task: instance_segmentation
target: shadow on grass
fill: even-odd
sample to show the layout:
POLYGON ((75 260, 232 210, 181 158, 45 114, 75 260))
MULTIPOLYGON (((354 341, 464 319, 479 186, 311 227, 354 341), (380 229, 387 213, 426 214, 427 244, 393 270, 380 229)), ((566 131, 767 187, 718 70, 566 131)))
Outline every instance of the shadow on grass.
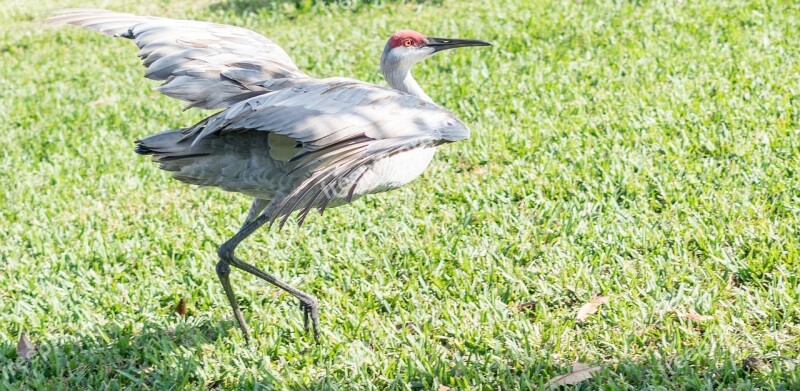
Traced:
MULTIPOLYGON (((35 336, 30 337, 37 346, 35 354, 27 361, 17 356, 15 346, 0 346, 1 351, 6 352, 0 360, 0 389, 95 389, 99 387, 110 389, 120 388, 191 389, 224 386, 222 375, 217 379, 213 370, 201 361, 204 355, 216 354, 215 350, 224 348, 210 346, 236 326, 230 321, 199 320, 190 318, 186 321, 180 321, 171 328, 166 329, 161 325, 146 323, 137 331, 128 326, 97 329, 60 341, 38 341, 35 336)), ((262 368, 263 378, 256 384, 253 379, 246 379, 252 388, 258 386, 270 388, 274 381, 269 372, 262 368)))
POLYGON ((224 0, 210 5, 210 10, 216 12, 232 12, 236 14, 242 14, 255 13, 262 9, 267 10, 279 10, 286 5, 293 6, 299 12, 309 11, 316 5, 336 6, 357 11, 361 6, 384 3, 405 3, 441 5, 444 0, 224 0))
MULTIPOLYGON (((263 350, 252 349, 253 355, 247 354, 250 349, 230 345, 230 341, 220 344, 213 343, 237 326, 231 321, 200 320, 190 318, 169 329, 153 324, 145 324, 139 332, 128 327, 97 330, 62 341, 40 343, 35 354, 28 362, 16 356, 16 346, 0 345, 0 389, 116 389, 121 388, 144 389, 198 389, 202 388, 247 389, 286 388, 263 364, 263 350), (243 371, 235 373, 221 372, 203 358, 207 355, 229 355, 232 364, 243 371), (257 369, 257 376, 253 376, 252 369, 257 369)), ((594 379, 581 382, 580 388, 609 387, 613 389, 681 386, 690 389, 744 388, 797 389, 798 382, 791 374, 769 378, 755 369, 729 359, 676 357, 666 358, 656 354, 649 354, 636 360, 625 357, 613 363, 601 364, 602 370, 594 375, 594 379)), ((387 378, 380 368, 363 368, 366 375, 377 381, 374 385, 380 388, 403 384, 414 389, 436 389, 435 384, 444 384, 461 388, 480 387, 490 373, 490 382, 499 388, 524 390, 541 389, 554 375, 569 373, 569 367, 549 360, 522 362, 517 365, 488 368, 493 365, 481 359, 469 360, 455 364, 445 357, 427 358, 422 368, 408 361, 409 369, 392 374, 398 378, 387 378)), ((301 389, 347 389, 352 372, 335 370, 307 384, 296 386, 301 389)), ((476 345, 477 357, 486 357, 476 345)))

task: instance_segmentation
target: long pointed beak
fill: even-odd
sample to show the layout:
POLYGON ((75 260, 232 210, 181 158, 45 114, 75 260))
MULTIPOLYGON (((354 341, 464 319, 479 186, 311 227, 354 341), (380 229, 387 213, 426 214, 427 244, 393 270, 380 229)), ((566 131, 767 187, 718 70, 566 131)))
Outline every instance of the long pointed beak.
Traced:
POLYGON ((435 53, 436 52, 448 49, 471 46, 491 46, 492 44, 488 42, 479 40, 465 39, 435 38, 437 37, 427 37, 427 46, 432 47, 435 53))

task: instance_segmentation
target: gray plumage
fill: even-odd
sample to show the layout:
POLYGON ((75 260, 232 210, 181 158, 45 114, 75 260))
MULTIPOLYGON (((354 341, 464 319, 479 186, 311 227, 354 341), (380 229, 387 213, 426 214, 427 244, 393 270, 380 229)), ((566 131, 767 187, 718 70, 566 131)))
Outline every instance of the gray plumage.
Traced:
POLYGON ((222 109, 242 100, 269 91, 262 85, 266 80, 304 78, 309 76, 300 71, 284 50, 267 38, 250 30, 214 23, 142 16, 95 9, 65 9, 57 12, 45 22, 51 24, 73 24, 108 35, 133 39, 140 50, 138 55, 147 69, 144 77, 165 82, 158 90, 168 96, 189 102, 191 107, 210 109, 222 109))
POLYGON ((434 104, 411 76, 410 71, 414 64, 438 51, 455 47, 489 45, 484 41, 431 38, 406 29, 394 34, 387 43, 381 58, 381 68, 392 89, 346 78, 314 79, 300 71, 286 53, 269 39, 246 29, 211 23, 141 16, 94 9, 70 9, 56 12, 46 23, 78 25, 108 35, 133 39, 140 50, 138 54, 147 70, 145 77, 165 82, 157 89, 168 96, 189 102, 189 107, 223 110, 190 127, 165 131, 137 140, 136 153, 150 155, 179 181, 202 186, 213 186, 251 196, 254 200, 242 229, 220 248, 219 275, 240 325, 249 339, 249 334, 234 299, 227 275, 230 264, 261 277, 298 297, 303 305, 306 321, 311 318, 317 336, 317 299, 281 282, 232 255, 239 242, 264 223, 278 221, 281 227, 293 212, 298 211, 300 225, 311 209, 323 210, 350 202, 364 195, 393 189, 404 185, 420 175, 430 162, 438 145, 469 138, 467 127, 449 111, 434 104))

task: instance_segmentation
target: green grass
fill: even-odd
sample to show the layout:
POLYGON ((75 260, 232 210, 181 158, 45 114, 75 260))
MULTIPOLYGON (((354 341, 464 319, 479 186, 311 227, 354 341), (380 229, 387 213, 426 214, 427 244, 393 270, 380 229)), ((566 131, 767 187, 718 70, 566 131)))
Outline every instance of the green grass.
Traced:
POLYGON ((226 388, 435 389, 441 384, 460 389, 536 389, 577 361, 604 368, 584 388, 621 389, 798 389, 800 378, 800 6, 794 1, 508 1, 483 5, 472 1, 318 7, 301 2, 235 1, 4 1, 0 5, 0 294, 0 388, 226 388), (143 78, 133 43, 71 28, 38 28, 48 9, 78 5, 234 24, 264 33, 286 48, 301 68, 316 76, 344 75, 383 84, 376 64, 387 35, 408 27, 434 35, 486 39, 496 46, 443 53, 418 67, 415 74, 434 100, 458 114, 472 128, 472 139, 442 148, 426 174, 408 187, 310 217, 303 227, 258 231, 237 253, 321 299, 321 345, 303 332, 298 303, 260 280, 235 271, 232 278, 256 341, 249 348, 236 327, 215 272, 216 246, 236 231, 250 202, 245 196, 182 185, 132 151, 134 139, 201 119, 203 111, 182 112, 183 103, 153 93, 154 83, 143 78), (599 293, 610 300, 583 324, 574 320, 578 307, 599 293), (16 343, 23 329, 40 348, 30 362, 17 358, 16 343), (677 314, 692 311, 714 318, 700 322, 680 318, 677 314), (182 296, 189 305, 186 320, 173 311, 182 296))

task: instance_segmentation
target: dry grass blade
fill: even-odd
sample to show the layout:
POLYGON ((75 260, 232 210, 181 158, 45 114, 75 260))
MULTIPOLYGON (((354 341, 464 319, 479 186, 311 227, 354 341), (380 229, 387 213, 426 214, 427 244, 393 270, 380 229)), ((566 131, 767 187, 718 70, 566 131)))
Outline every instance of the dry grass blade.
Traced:
POLYGON ((582 306, 578 311, 576 317, 577 321, 582 322, 586 320, 588 316, 593 314, 597 312, 599 307, 603 304, 608 303, 608 297, 602 296, 597 296, 582 306))
POLYGON ((533 310, 536 306, 536 302, 534 301, 528 301, 530 302, 525 302, 517 305, 517 307, 518 311, 533 310))
POLYGON ((596 366, 592 367, 582 363, 577 362, 573 364, 571 373, 559 375, 551 379, 546 385, 546 387, 554 387, 566 385, 574 385, 592 378, 596 372, 600 371, 602 369, 596 366))
POLYGON ((100 98, 94 101, 93 101, 88 104, 90 107, 95 108, 105 106, 111 102, 111 99, 107 98, 100 98))
POLYGON ((17 346, 17 353, 19 357, 26 361, 31 359, 35 355, 36 349, 35 345, 28 339, 25 332, 22 332, 19 339, 17 346))
POLYGON ((692 312, 688 312, 686 313, 677 313, 680 318, 682 318, 694 321, 705 321, 712 320, 714 316, 707 315, 703 315, 692 312))

